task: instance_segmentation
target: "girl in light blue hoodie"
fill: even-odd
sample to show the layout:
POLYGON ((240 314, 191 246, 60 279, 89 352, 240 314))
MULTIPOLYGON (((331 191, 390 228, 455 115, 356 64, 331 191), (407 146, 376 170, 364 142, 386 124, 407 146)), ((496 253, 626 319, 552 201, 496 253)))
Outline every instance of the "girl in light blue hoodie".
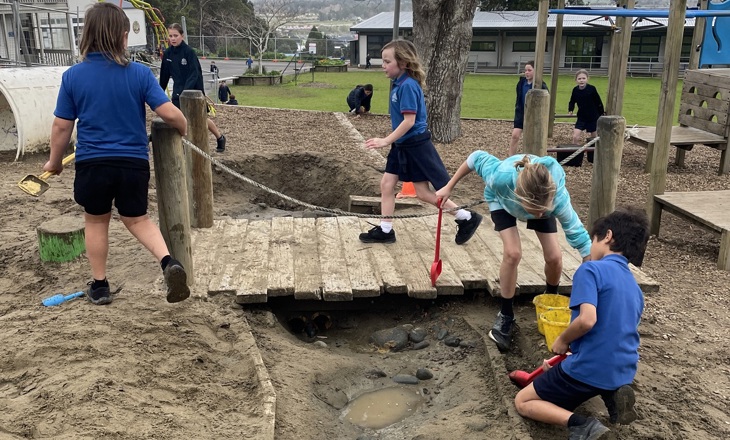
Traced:
POLYGON ((499 274, 501 297, 501 310, 497 316, 497 320, 489 334, 500 350, 505 351, 510 348, 515 319, 512 305, 516 287, 517 273, 522 251, 520 238, 516 223, 517 219, 527 222, 527 228, 535 231, 542 247, 545 261, 546 293, 557 293, 562 270, 562 253, 557 237, 557 219, 565 233, 568 243, 579 252, 585 262, 590 258, 591 239, 571 204, 569 194, 565 186, 565 174, 559 163, 552 157, 540 157, 532 155, 515 155, 502 160, 484 151, 475 151, 463 163, 446 186, 435 193, 446 202, 457 183, 470 172, 476 171, 485 183, 484 198, 488 202, 491 218, 503 242, 503 257, 499 274))

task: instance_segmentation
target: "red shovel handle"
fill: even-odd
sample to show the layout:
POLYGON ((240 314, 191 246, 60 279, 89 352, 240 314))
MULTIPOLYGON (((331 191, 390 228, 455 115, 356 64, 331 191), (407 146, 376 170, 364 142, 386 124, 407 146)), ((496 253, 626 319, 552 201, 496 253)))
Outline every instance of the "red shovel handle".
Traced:
POLYGON ((430 276, 432 287, 436 287, 436 282, 442 270, 442 263, 440 259, 440 240, 442 221, 442 199, 438 198, 436 204, 439 210, 438 213, 438 218, 436 236, 435 252, 434 261, 431 267, 430 276))
POLYGON ((440 259, 440 239, 442 224, 442 215, 443 211, 442 206, 442 199, 439 198, 437 201, 437 206, 439 210, 438 215, 437 227, 436 236, 435 255, 434 262, 438 262, 440 259))
MULTIPOLYGON (((511 372, 509 375, 510 380, 521 388, 523 388, 530 384, 532 381, 544 372, 542 365, 529 374, 527 372, 519 370, 511 372)), ((557 355, 551 358, 546 362, 552 367, 564 360, 568 356, 565 354, 557 355)))

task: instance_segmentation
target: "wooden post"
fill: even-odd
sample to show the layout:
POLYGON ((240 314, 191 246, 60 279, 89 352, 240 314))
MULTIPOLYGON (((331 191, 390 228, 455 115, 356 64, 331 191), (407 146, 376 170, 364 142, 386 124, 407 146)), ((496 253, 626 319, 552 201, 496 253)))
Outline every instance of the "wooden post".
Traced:
POLYGON ((545 53, 547 38, 547 25, 549 5, 549 0, 540 0, 538 16, 535 55, 535 67, 533 85, 533 89, 541 89, 543 81, 543 73, 545 53))
MULTIPOLYGON (((693 70, 699 68, 700 47, 702 43, 705 30, 706 20, 704 17, 695 17, 695 24, 693 33, 692 44, 690 51, 690 57, 688 69, 693 70)), ((700 0, 699 5, 700 10, 707 10, 707 0, 700 0)))
MULTIPOLYGON (((192 227, 203 228, 209 228, 213 226, 213 200, 212 167, 210 161, 195 152, 191 153, 189 148, 185 148, 189 174, 192 178, 188 180, 188 187, 190 198, 189 208, 192 227)), ((188 140, 206 153, 211 153, 208 143, 207 108, 206 98, 200 90, 185 90, 180 96, 181 109, 188 121, 188 140)))
MULTIPOLYGON (((633 17, 617 17, 616 21, 619 31, 614 33, 611 42, 611 52, 609 62, 609 80, 605 109, 607 115, 618 115, 622 114, 622 110, 629 49, 631 40, 633 17)), ((624 7, 628 9, 634 9, 635 0, 621 0, 619 7, 624 7)))
POLYGON ((549 112, 549 94, 547 90, 541 89, 533 89, 528 91, 525 100, 525 109, 523 139, 524 149, 525 153, 543 156, 547 154, 547 148, 549 112))
POLYGON ((589 229, 597 219, 614 211, 623 149, 626 123, 624 117, 611 115, 598 118, 598 145, 594 153, 594 160, 588 224, 589 229))
POLYGON ((152 121, 151 132, 153 156, 155 171, 160 228, 171 255, 182 263, 186 271, 188 284, 192 285, 194 281, 194 272, 192 254, 191 233, 187 186, 187 171, 182 144, 182 139, 178 131, 168 125, 158 117, 152 121))
POLYGON ((653 151, 650 182, 646 207, 647 214, 650 219, 654 208, 654 195, 663 194, 665 190, 668 159, 672 126, 672 122, 675 116, 676 87, 678 82, 678 74, 681 49, 684 30, 685 14, 687 0, 671 0, 666 45, 664 56, 664 67, 661 86, 655 140, 653 151))
MULTIPOLYGON (((562 47, 562 34, 564 14, 558 14, 556 20, 551 67, 550 105, 549 110, 548 133, 548 138, 552 138, 555 120, 559 70, 560 56, 560 51, 562 47)), ((559 0, 557 8, 560 9, 565 9, 565 0, 559 0)))

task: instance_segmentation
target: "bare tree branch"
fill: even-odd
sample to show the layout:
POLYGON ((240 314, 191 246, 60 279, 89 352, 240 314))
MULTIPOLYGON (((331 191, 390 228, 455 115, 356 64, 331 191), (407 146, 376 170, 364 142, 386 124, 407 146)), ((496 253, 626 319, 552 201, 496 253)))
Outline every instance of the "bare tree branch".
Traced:
POLYGON ((254 16, 233 16, 222 12, 211 18, 222 28, 228 31, 234 36, 238 36, 248 39, 257 51, 259 73, 262 73, 263 57, 270 39, 276 35, 277 30, 283 26, 292 22, 300 14, 301 9, 295 0, 261 0, 254 3, 254 16))

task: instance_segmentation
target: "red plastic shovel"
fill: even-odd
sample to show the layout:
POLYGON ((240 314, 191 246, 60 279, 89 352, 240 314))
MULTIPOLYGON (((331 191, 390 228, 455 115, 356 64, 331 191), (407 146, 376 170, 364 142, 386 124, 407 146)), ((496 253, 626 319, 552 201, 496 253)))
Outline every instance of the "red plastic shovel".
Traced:
MULTIPOLYGON (((530 384, 532 381, 544 372, 543 366, 540 366, 531 373, 527 373, 526 371, 519 370, 509 373, 509 377, 512 382, 519 387, 523 388, 530 384)), ((568 356, 564 354, 562 355, 557 355, 551 358, 547 362, 551 367, 557 365, 568 356)))
POLYGON ((440 258, 440 240, 442 220, 442 199, 437 199, 438 214, 438 218, 436 236, 435 254, 434 261, 432 264, 430 274, 432 285, 434 287, 436 286, 436 282, 438 278, 442 271, 442 262, 440 258))

